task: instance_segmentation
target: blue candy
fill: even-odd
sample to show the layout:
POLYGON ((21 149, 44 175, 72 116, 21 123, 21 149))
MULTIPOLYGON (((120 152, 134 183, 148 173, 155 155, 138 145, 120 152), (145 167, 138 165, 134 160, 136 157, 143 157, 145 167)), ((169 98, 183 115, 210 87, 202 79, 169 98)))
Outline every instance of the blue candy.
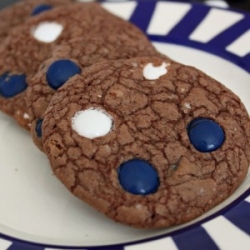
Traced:
POLYGON ((146 161, 138 159, 133 159, 128 161, 121 164, 118 170, 119 180, 121 185, 126 191, 136 195, 147 195, 153 193, 157 190, 159 185, 159 181, 158 174, 155 168, 152 166, 146 161))
POLYGON ((38 138, 41 138, 42 136, 42 126, 43 120, 41 119, 40 118, 37 122, 35 130, 38 138))
POLYGON ((46 11, 51 9, 54 8, 50 5, 44 4, 40 5, 39 5, 34 8, 31 14, 31 16, 34 16, 46 11))
POLYGON ((11 75, 7 73, 6 73, 0 77, 0 95, 6 98, 10 98, 15 96, 21 93, 27 88, 26 77, 25 75, 11 75))
POLYGON ((4 81, 5 79, 8 75, 8 73, 6 73, 1 76, 0 77, 0 82, 4 81))
POLYGON ((48 70, 46 75, 47 81, 50 87, 56 90, 60 87, 70 78, 75 75, 80 73, 82 71, 81 70, 78 65, 71 61, 66 59, 64 59, 56 61, 52 64, 51 64, 48 70))
POLYGON ((213 120, 208 118, 196 118, 188 125, 187 129, 189 137, 191 143, 198 151, 206 153, 211 152, 216 150, 222 146, 225 140, 225 135, 224 131, 220 125, 213 120))

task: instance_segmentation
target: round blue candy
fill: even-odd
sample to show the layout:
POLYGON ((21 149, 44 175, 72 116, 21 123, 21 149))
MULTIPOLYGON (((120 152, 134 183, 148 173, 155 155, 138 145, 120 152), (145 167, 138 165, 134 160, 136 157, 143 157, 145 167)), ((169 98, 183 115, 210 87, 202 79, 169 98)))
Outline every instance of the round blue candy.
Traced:
POLYGON ((25 75, 11 75, 7 73, 6 73, 0 77, 0 95, 6 98, 10 98, 15 96, 21 93, 27 88, 26 77, 25 75))
POLYGON ((6 73, 1 76, 0 77, 0 82, 4 81, 5 79, 8 75, 8 73, 6 73))
POLYGON ((41 4, 43 5, 39 5, 34 8, 31 13, 31 16, 34 16, 46 11, 51 9, 54 8, 50 5, 46 4, 41 4))
POLYGON ((41 119, 40 118, 37 122, 35 130, 38 138, 41 138, 42 136, 42 126, 43 120, 41 119))
POLYGON ((207 118, 196 118, 189 124, 187 128, 189 137, 191 143, 198 151, 206 153, 207 152, 211 152, 216 150, 222 146, 225 140, 225 135, 224 131, 220 125, 218 123, 211 119, 207 118))
POLYGON ((71 61, 66 59, 63 59, 56 61, 52 64, 50 66, 46 74, 46 78, 48 83, 50 87, 56 90, 60 87, 70 78, 75 75, 80 73, 82 71, 81 70, 78 65, 71 61))
POLYGON ((158 174, 155 168, 146 161, 138 159, 132 159, 120 165, 118 172, 119 180, 122 187, 128 192, 137 195, 147 195, 153 193, 157 190, 159 185, 159 181, 158 174))

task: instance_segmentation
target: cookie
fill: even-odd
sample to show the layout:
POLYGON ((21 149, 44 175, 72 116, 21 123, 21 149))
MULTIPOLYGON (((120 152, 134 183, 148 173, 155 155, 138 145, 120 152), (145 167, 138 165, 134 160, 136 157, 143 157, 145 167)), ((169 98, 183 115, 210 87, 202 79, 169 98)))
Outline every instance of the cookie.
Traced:
MULTIPOLYGON (((123 25, 127 26, 126 22, 104 10, 98 3, 73 3, 69 5, 56 8, 29 19, 25 23, 12 30, 0 47, 1 58, 0 59, 0 109, 15 118, 19 124, 28 129, 30 124, 26 101, 27 88, 29 85, 33 76, 37 71, 41 63, 50 57, 53 47, 60 44, 66 43, 71 39, 79 37, 85 37, 100 33, 104 32, 117 32, 122 35, 123 25)), ((140 35, 144 37, 143 33, 139 32, 140 35)), ((145 38, 145 42, 149 43, 145 38)), ((133 27, 130 24, 129 28, 133 27)))
POLYGON ((31 16, 34 16, 46 11, 53 9, 54 7, 63 5, 68 4, 72 1, 68 0, 23 0, 9 6, 0 11, 0 43, 6 38, 10 30, 14 27, 25 22, 25 20, 31 16))
POLYGON ((79 75, 73 77, 55 93, 46 112, 42 126, 44 147, 55 175, 73 194, 116 221, 140 228, 157 228, 175 225, 189 221, 203 214, 228 197, 240 184, 246 175, 250 160, 249 141, 250 121, 246 110, 238 97, 224 86, 197 69, 174 62, 170 62, 154 57, 143 57, 126 60, 111 61, 95 64, 86 69, 79 75))
POLYGON ((54 48, 52 57, 42 64, 41 68, 32 80, 28 88, 27 95, 27 103, 29 110, 31 125, 31 131, 33 139, 38 148, 42 150, 42 138, 41 124, 47 107, 51 98, 58 88, 62 86, 69 78, 79 73, 92 64, 106 60, 125 59, 140 56, 154 56, 158 55, 165 58, 167 61, 167 57, 159 54, 144 35, 135 27, 128 23, 123 23, 120 27, 121 30, 111 29, 107 32, 105 29, 98 33, 86 38, 75 39, 67 42, 66 44, 60 45, 54 48))

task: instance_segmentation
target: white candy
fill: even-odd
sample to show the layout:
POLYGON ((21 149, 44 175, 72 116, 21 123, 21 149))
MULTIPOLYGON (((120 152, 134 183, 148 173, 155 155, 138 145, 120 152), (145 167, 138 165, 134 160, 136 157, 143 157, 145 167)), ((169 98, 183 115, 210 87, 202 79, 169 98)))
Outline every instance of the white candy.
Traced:
POLYGON ((144 67, 143 72, 143 76, 148 80, 154 80, 158 79, 163 75, 167 74, 168 71, 166 67, 170 65, 164 62, 159 66, 155 66, 151 63, 149 63, 144 67))
POLYGON ((86 110, 77 112, 72 119, 72 128, 80 135, 87 138, 91 139, 99 137, 104 136, 109 133, 112 127, 113 120, 112 119, 106 112, 100 109, 95 108, 91 108, 86 110))
POLYGON ((24 113, 23 116, 24 119, 29 119, 31 117, 26 113, 24 113))
POLYGON ((185 103, 184 105, 187 109, 191 109, 191 107, 190 103, 185 103))
POLYGON ((41 42, 48 43, 49 43, 53 42, 59 37, 63 30, 63 26, 60 24, 56 22, 42 22, 37 26, 32 29, 32 34, 35 39, 41 42))

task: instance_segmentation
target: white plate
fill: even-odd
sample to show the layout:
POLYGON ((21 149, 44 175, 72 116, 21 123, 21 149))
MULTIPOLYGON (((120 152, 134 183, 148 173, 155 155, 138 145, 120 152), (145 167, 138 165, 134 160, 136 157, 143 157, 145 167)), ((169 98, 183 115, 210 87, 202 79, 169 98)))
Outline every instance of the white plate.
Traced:
MULTIPOLYGON (((135 229, 115 223, 71 195, 53 175, 46 157, 35 148, 29 134, 22 130, 7 116, 0 114, 0 220, 0 250, 35 250, 68 249, 131 250, 188 250, 201 249, 205 250, 224 249, 250 249, 250 174, 234 194, 221 204, 203 216, 185 225, 158 230, 143 230, 135 229)), ((239 95, 246 107, 250 111, 250 18, 249 14, 196 4, 165 1, 143 1, 139 2, 131 1, 114 3, 110 1, 103 4, 105 8, 124 18, 133 22, 145 32, 160 51, 185 64, 196 66, 218 80, 239 95)))

